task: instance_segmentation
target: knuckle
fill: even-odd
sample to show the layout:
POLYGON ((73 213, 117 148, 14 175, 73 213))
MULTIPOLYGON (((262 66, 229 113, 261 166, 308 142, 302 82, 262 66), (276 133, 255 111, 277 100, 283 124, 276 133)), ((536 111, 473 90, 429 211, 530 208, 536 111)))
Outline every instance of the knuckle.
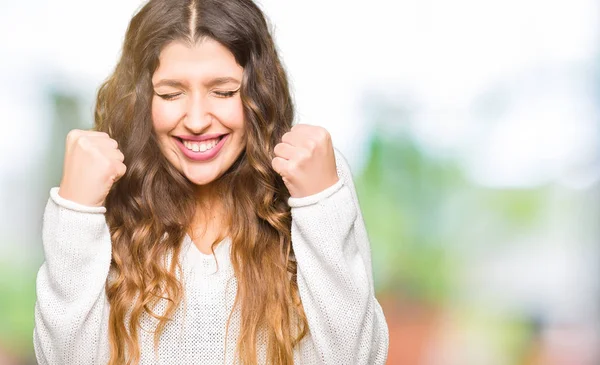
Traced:
POLYGON ((75 140, 80 136, 82 131, 78 129, 73 129, 68 132, 66 137, 67 143, 71 143, 75 140))
POLYGON ((272 163, 273 169, 281 176, 285 176, 287 173, 286 169, 285 164, 282 163, 281 159, 277 158, 272 161, 272 163))
POLYGON ((290 161, 287 165, 285 169, 286 170, 285 172, 289 175, 295 175, 299 169, 299 164, 295 161, 290 161))
POLYGON ((84 135, 80 135, 75 139, 74 143, 79 147, 84 150, 90 150, 92 146, 92 144, 88 137, 84 135))
POLYGON ((304 150, 305 151, 301 152, 300 151, 299 160, 296 164, 298 168, 302 166, 303 165, 305 161, 307 161, 311 158, 312 154, 310 151, 304 150))
POLYGON ((119 176, 122 169, 115 163, 112 163, 107 171, 107 176, 115 178, 119 176))
POLYGON ((121 163, 118 165, 119 175, 121 176, 125 174, 127 170, 127 168, 125 164, 121 163))
POLYGON ((115 168, 113 163, 109 159, 104 156, 100 156, 102 157, 99 160, 99 164, 101 168, 105 171, 112 172, 114 168, 115 168))
POLYGON ((317 132, 320 139, 321 140, 326 140, 330 137, 329 133, 326 129, 322 127, 318 127, 317 132))
POLYGON ((82 133, 83 131, 79 129, 75 128, 76 129, 72 129, 68 132, 67 136, 75 137, 76 136, 82 133))

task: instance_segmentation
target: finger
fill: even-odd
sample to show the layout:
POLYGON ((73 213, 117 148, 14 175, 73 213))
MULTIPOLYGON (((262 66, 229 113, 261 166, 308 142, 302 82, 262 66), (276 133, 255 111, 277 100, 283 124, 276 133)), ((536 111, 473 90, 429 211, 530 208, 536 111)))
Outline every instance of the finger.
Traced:
POLYGON ((114 149, 118 148, 118 142, 112 138, 99 135, 94 135, 96 136, 88 136, 88 138, 90 138, 96 143, 99 145, 108 147, 114 149))
POLYGON ((329 132, 325 128, 318 126, 307 125, 303 125, 303 127, 296 129, 298 130, 294 131, 300 135, 305 137, 305 141, 318 142, 322 141, 327 139, 329 132))
POLYGON ((116 149, 112 149, 108 151, 107 150, 106 154, 110 159, 115 160, 122 162, 124 161, 125 157, 123 153, 120 150, 116 149))
POLYGON ((291 131, 298 131, 300 132, 306 130, 310 130, 314 128, 316 126, 312 125, 303 123, 299 123, 292 126, 291 131))
POLYGON ((298 147, 302 146, 302 142, 303 135, 297 132, 293 131, 290 131, 285 133, 282 137, 282 142, 286 143, 290 145, 298 147))
POLYGON ((311 150, 315 147, 319 138, 319 128, 312 126, 304 125, 304 127, 300 127, 283 135, 282 141, 296 147, 301 147, 306 149, 311 150))
POLYGON ((109 134, 105 132, 101 131, 91 130, 84 130, 83 133, 90 136, 98 136, 106 138, 110 138, 109 134))
POLYGON ((297 124, 292 127, 291 132, 299 136, 299 138, 305 137, 302 139, 308 138, 313 139, 318 138, 319 134, 325 129, 317 125, 301 124, 297 124))
POLYGON ((74 142, 82 146, 84 145, 87 147, 94 147, 102 150, 113 149, 118 149, 118 142, 115 140, 105 136, 97 134, 98 135, 82 135, 72 142, 74 142))
POLYGON ((288 161, 283 158, 279 157, 275 157, 272 161, 272 167, 276 173, 283 177, 285 175, 286 171, 286 166, 287 162, 288 161))
POLYGON ((294 146, 287 143, 280 143, 275 146, 274 150, 274 154, 278 157, 285 158, 283 159, 289 160, 298 157, 299 152, 297 147, 294 147, 294 146))
POLYGON ((116 175, 114 176, 114 180, 115 182, 125 175, 127 168, 125 167, 127 166, 122 163, 118 163, 117 165, 116 163, 116 175))

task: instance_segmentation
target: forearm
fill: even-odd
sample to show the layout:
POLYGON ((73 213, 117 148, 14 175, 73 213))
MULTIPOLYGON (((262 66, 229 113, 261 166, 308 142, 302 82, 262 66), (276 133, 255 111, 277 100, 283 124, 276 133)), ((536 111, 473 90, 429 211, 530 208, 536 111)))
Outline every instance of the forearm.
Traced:
POLYGON ((388 329, 381 307, 375 298, 370 269, 370 246, 358 204, 351 184, 347 184, 349 174, 346 170, 341 172, 346 174, 337 184, 312 197, 289 200, 292 207, 292 240, 298 266, 298 285, 300 294, 307 317, 314 344, 326 364, 384 364, 387 357, 388 339, 388 329))
POLYGON ((37 300, 35 308, 34 344, 39 364, 90 364, 99 363, 107 347, 105 334, 108 324, 108 304, 104 289, 110 266, 111 254, 110 234, 104 216, 105 209, 101 207, 84 207, 61 198, 54 187, 45 209, 42 234, 45 257, 45 261, 39 271, 37 278, 37 300))

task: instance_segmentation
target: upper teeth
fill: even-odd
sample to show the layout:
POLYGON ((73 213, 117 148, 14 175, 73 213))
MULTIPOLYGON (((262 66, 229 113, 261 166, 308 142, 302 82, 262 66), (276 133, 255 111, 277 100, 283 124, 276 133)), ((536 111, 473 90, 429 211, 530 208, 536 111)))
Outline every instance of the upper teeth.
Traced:
POLYGON ((193 142, 184 140, 183 143, 186 148, 195 152, 204 152, 211 149, 218 143, 219 139, 217 138, 215 139, 207 140, 200 142, 193 142))

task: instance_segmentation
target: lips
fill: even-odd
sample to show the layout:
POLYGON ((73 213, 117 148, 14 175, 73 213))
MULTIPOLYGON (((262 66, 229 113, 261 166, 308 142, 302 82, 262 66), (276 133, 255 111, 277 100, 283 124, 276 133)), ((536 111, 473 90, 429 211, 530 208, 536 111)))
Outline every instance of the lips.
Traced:
POLYGON ((198 136, 188 135, 183 135, 175 136, 175 138, 177 138, 182 141, 196 142, 200 142, 204 141, 218 138, 222 138, 228 134, 226 133, 214 133, 210 134, 207 134, 198 136))
MULTIPOLYGON (((197 151, 193 151, 187 148, 184 144, 184 140, 178 136, 174 137, 175 140, 182 153, 189 159, 193 161, 207 161, 211 160, 216 157, 227 140, 230 134, 214 134, 212 135, 200 136, 203 141, 218 138, 218 141, 214 147, 210 149, 203 152, 197 151)), ((198 139, 201 139, 197 136, 193 141, 193 143, 199 144, 198 139)), ((191 141, 190 139, 186 138, 185 141, 191 141)))
POLYGON ((187 138, 183 138, 176 136, 175 138, 179 140, 179 141, 183 143, 187 142, 196 143, 206 142, 207 141, 216 139, 218 144, 227 134, 224 134, 217 137, 210 138, 206 138, 198 139, 200 138, 195 139, 187 138))

